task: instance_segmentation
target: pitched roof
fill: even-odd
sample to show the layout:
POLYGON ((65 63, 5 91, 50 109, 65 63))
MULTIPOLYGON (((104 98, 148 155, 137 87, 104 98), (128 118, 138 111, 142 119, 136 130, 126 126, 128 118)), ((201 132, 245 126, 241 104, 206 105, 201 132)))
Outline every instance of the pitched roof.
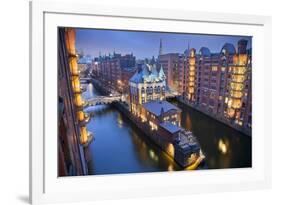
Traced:
POLYGON ((236 50, 233 44, 227 43, 225 43, 224 46, 223 46, 221 51, 226 50, 227 53, 230 54, 235 54, 236 52, 236 50))
POLYGON ((210 57, 211 56, 211 52, 210 52, 209 48, 205 47, 202 47, 200 50, 201 55, 206 57, 210 57))
POLYGON ((170 122, 166 121, 167 122, 160 123, 160 126, 169 132, 172 133, 172 134, 182 130, 182 128, 177 126, 178 125, 175 125, 170 122))
POLYGON ((130 82, 138 83, 151 82, 157 82, 164 81, 165 79, 165 75, 163 71, 163 70, 158 72, 156 67, 155 65, 143 64, 141 68, 142 69, 138 69, 135 74, 131 77, 130 82))
POLYGON ((152 113, 157 116, 160 116, 162 112, 165 113, 171 110, 175 110, 180 111, 180 109, 174 105, 166 101, 163 101, 158 100, 154 101, 150 101, 143 104, 143 107, 148 111, 151 113, 152 113))

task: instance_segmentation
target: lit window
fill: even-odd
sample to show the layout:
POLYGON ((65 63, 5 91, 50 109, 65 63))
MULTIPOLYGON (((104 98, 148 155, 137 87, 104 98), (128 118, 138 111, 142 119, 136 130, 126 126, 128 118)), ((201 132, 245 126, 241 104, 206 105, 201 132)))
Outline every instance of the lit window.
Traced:
POLYGON ((228 97, 225 98, 225 103, 228 103, 228 97))
POLYGON ((212 66, 212 71, 217 71, 217 66, 212 66))

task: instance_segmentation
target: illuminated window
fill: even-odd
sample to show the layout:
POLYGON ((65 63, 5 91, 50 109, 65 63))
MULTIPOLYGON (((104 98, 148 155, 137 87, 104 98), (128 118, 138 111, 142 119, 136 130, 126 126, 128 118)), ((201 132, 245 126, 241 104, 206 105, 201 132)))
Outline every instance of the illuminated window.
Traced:
POLYGON ((217 69, 217 66, 212 66, 212 71, 217 71, 218 67, 217 69))
POLYGON ((228 103, 228 97, 225 98, 225 103, 228 103))

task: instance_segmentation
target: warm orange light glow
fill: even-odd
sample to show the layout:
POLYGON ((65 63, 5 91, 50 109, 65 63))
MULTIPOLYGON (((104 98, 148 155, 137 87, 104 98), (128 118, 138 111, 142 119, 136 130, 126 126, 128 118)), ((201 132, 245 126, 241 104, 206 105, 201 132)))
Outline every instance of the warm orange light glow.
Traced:
POLYGON ((218 143, 218 147, 220 151, 224 154, 226 154, 228 150, 227 147, 227 145, 221 138, 218 143))
POLYGON ((189 76, 189 80, 190 82, 194 82, 195 81, 195 77, 193 76, 189 76))
POLYGON ((218 67, 216 66, 212 66, 212 71, 217 71, 218 67))
POLYGON ((190 71, 189 74, 190 78, 191 76, 194 77, 195 75, 195 71, 190 71))
POLYGON ((195 58, 193 57, 189 59, 189 65, 195 65, 195 58))
POLYGON ((196 153, 192 153, 188 159, 187 160, 187 164, 190 165, 194 163, 195 163, 198 158, 196 153))
POLYGON ((230 92, 230 96, 234 98, 241 98, 243 95, 243 93, 239 91, 233 91, 235 90, 231 91, 230 92))
POLYGON ((233 59, 233 63, 237 65, 246 65, 248 56, 246 55, 248 54, 237 54, 239 55, 235 55, 235 57, 233 59))
POLYGON ((230 86, 232 90, 240 91, 243 90, 244 87, 242 83, 236 83, 232 82, 231 84, 230 82, 230 86))
POLYGON ((236 98, 232 99, 232 102, 231 107, 237 109, 237 108, 241 108, 242 105, 241 100, 242 99, 234 99, 236 98))
POLYGON ((193 87, 189 87, 191 88, 188 88, 188 92, 191 94, 195 93, 194 92, 194 88, 193 87))
POLYGON ((80 128, 80 135, 81 133, 80 140, 82 144, 83 144, 87 143, 88 139, 88 132, 85 126, 84 126, 80 128))
POLYGON ((195 97, 194 98, 195 88, 195 72, 196 68, 195 66, 196 62, 195 53, 195 49, 192 49, 190 53, 189 60, 189 68, 188 73, 187 90, 187 94, 188 100, 193 101, 194 101, 195 97))
POLYGON ((72 75, 79 75, 79 72, 77 63, 77 59, 73 57, 72 56, 69 60, 70 70, 72 75))
POLYGON ((234 65, 230 68, 231 74, 231 83, 229 84, 230 90, 230 97, 228 103, 228 109, 227 111, 228 117, 233 118, 237 118, 240 112, 240 110, 242 106, 242 99, 244 91, 244 83, 247 77, 247 64, 248 58, 247 54, 238 54, 233 56, 233 63, 234 65))
POLYGON ((238 66, 236 67, 232 67, 232 72, 233 74, 237 74, 244 75, 246 71, 246 67, 242 66, 238 66))
POLYGON ((240 83, 244 82, 245 78, 245 76, 243 75, 232 75, 231 79, 232 77, 232 81, 236 82, 240 82, 240 83))
POLYGON ((170 157, 171 155, 173 159, 174 158, 175 150, 173 144, 169 143, 166 150, 170 155, 170 157))
POLYGON ((82 111, 78 111, 77 113, 77 117, 79 121, 83 121, 84 119, 84 112, 82 111))
POLYGON ((227 111, 228 116, 232 118, 233 116, 234 118, 235 110, 232 108, 228 108, 227 111))
POLYGON ((83 106, 84 104, 83 98, 82 98, 81 94, 75 94, 74 97, 74 102, 76 106, 83 106))
POLYGON ((80 92, 81 91, 80 86, 80 80, 78 76, 72 76, 72 87, 74 92, 80 92))
POLYGON ((74 55, 76 54, 75 41, 76 37, 76 33, 74 28, 66 28, 66 33, 65 31, 66 39, 66 46, 69 53, 69 54, 74 55))
POLYGON ((196 84, 192 81, 188 83, 189 88, 190 87, 192 87, 196 84))

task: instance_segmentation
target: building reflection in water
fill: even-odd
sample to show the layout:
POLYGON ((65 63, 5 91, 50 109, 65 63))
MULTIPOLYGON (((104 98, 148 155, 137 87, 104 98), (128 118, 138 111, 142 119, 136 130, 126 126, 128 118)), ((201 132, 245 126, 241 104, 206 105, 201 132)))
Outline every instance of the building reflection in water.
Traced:
POLYGON ((224 142, 223 139, 219 139, 218 148, 222 153, 222 154, 226 154, 228 149, 229 143, 224 142))
POLYGON ((119 128, 122 128, 123 126, 123 122, 122 118, 121 113, 118 113, 117 117, 117 121, 119 128))
POLYGON ((132 131, 132 142, 133 142, 136 153, 139 158, 141 162, 149 166, 155 166, 159 168, 160 170, 158 171, 164 171, 181 170, 181 168, 165 153, 161 150, 148 139, 145 138, 147 137, 143 135, 137 131, 132 131))
POLYGON ((251 167, 252 163, 252 156, 251 137, 245 135, 201 113, 187 106, 172 100, 171 102, 177 105, 182 111, 182 123, 183 127, 193 132, 197 138, 206 157, 205 160, 207 169, 230 168, 236 168, 251 167))
POLYGON ((188 130, 192 130, 192 122, 190 116, 191 115, 186 115, 186 119, 185 128, 188 130))
MULTIPOLYGON (((95 141, 89 146, 89 158, 88 165, 90 169, 88 174, 108 174, 131 173, 180 170, 184 169, 177 164, 147 137, 127 118, 120 113, 117 109, 110 105, 97 105, 99 106, 89 107, 85 110, 88 112, 93 112, 93 117, 87 127, 95 136, 95 141)), ((206 167, 212 169, 221 168, 247 167, 251 166, 251 138, 248 137, 198 112, 183 106, 178 105, 183 111, 181 124, 186 128, 192 131, 197 137, 201 145, 203 151, 206 156, 206 167)), ((85 95, 97 95, 95 88, 89 85, 85 95)))

